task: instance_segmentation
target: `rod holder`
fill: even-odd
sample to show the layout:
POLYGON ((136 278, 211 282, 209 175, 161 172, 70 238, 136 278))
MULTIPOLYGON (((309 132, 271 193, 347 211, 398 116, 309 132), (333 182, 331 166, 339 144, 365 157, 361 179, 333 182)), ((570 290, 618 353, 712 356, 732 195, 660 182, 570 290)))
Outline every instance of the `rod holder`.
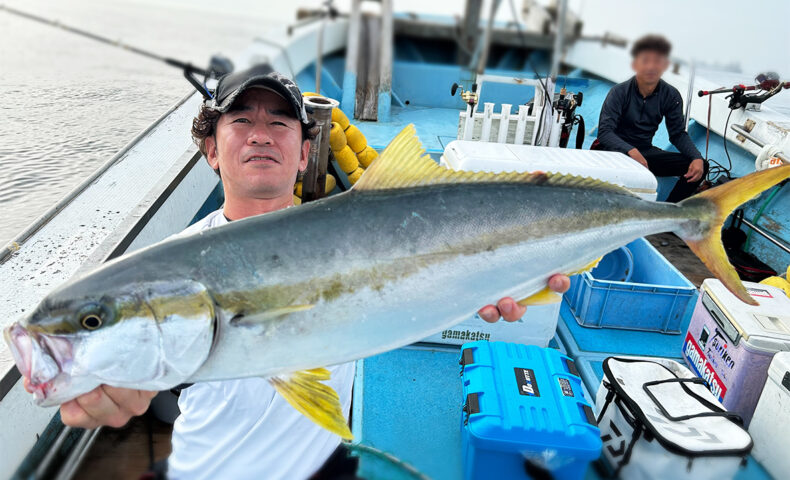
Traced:
POLYGON ((326 176, 329 152, 329 137, 331 126, 331 113, 333 108, 337 108, 340 104, 336 100, 320 96, 304 97, 305 106, 313 111, 307 115, 316 123, 318 131, 316 138, 311 141, 308 157, 308 164, 302 179, 302 201, 307 202, 321 198, 325 195, 326 176))

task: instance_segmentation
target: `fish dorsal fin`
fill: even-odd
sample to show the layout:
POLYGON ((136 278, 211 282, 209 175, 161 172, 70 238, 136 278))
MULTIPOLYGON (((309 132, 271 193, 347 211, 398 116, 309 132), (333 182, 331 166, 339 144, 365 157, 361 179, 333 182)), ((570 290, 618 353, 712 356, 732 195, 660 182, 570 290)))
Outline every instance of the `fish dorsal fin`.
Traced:
POLYGON ((608 191, 621 194, 635 195, 623 187, 593 178, 564 174, 537 172, 509 172, 495 173, 452 170, 439 165, 427 155, 416 134, 414 126, 410 124, 403 129, 390 143, 383 152, 368 168, 353 188, 358 191, 384 190, 432 185, 466 183, 519 183, 539 185, 549 185, 608 191))

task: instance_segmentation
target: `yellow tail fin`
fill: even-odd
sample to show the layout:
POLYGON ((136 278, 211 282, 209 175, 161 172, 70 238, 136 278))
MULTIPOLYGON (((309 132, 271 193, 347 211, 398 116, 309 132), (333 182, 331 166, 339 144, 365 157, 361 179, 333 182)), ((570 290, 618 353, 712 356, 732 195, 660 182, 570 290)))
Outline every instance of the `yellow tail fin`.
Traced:
POLYGON ((733 266, 729 262, 720 235, 724 222, 731 212, 736 208, 765 190, 790 177, 790 166, 781 166, 750 174, 741 178, 730 181, 720 186, 707 190, 680 203, 683 208, 700 208, 713 216, 704 220, 694 216, 693 220, 702 220, 702 223, 693 221, 686 227, 677 233, 720 281, 739 299, 751 305, 758 305, 757 301, 748 294, 733 266), (709 210, 712 204, 714 210, 709 210))
POLYGON ((323 367, 310 370, 299 371, 291 374, 272 377, 268 379, 278 393, 284 397, 294 408, 317 424, 344 439, 349 440, 353 439, 353 435, 348 427, 338 395, 333 388, 321 382, 330 380, 330 372, 323 367))

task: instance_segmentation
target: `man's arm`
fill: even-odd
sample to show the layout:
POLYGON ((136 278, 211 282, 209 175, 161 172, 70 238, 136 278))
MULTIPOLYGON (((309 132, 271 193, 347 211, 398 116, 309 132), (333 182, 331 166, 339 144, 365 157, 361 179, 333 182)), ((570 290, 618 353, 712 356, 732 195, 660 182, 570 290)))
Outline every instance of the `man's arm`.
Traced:
POLYGON ((664 106, 666 125, 670 141, 678 150, 682 154, 690 159, 702 159, 702 156, 689 136, 685 129, 682 98, 677 90, 673 88, 671 92, 665 101, 664 106))
POLYGON ((597 138, 604 148, 626 154, 635 148, 617 135, 616 130, 621 118, 624 99, 624 94, 614 87, 608 94, 601 108, 601 112, 599 118, 598 133, 597 138))

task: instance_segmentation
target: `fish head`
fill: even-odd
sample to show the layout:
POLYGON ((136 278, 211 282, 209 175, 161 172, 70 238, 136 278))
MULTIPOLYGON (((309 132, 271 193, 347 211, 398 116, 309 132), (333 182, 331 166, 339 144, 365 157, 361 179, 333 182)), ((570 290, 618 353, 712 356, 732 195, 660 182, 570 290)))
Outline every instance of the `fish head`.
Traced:
POLYGON ((130 282, 113 287, 111 283, 105 285, 90 276, 64 286, 51 293, 25 318, 5 329, 4 334, 20 372, 27 377, 37 404, 44 406, 58 405, 104 384, 119 387, 147 390, 168 389, 185 381, 207 360, 213 342, 215 322, 215 305, 208 291, 201 283, 189 280, 180 281, 130 282))

